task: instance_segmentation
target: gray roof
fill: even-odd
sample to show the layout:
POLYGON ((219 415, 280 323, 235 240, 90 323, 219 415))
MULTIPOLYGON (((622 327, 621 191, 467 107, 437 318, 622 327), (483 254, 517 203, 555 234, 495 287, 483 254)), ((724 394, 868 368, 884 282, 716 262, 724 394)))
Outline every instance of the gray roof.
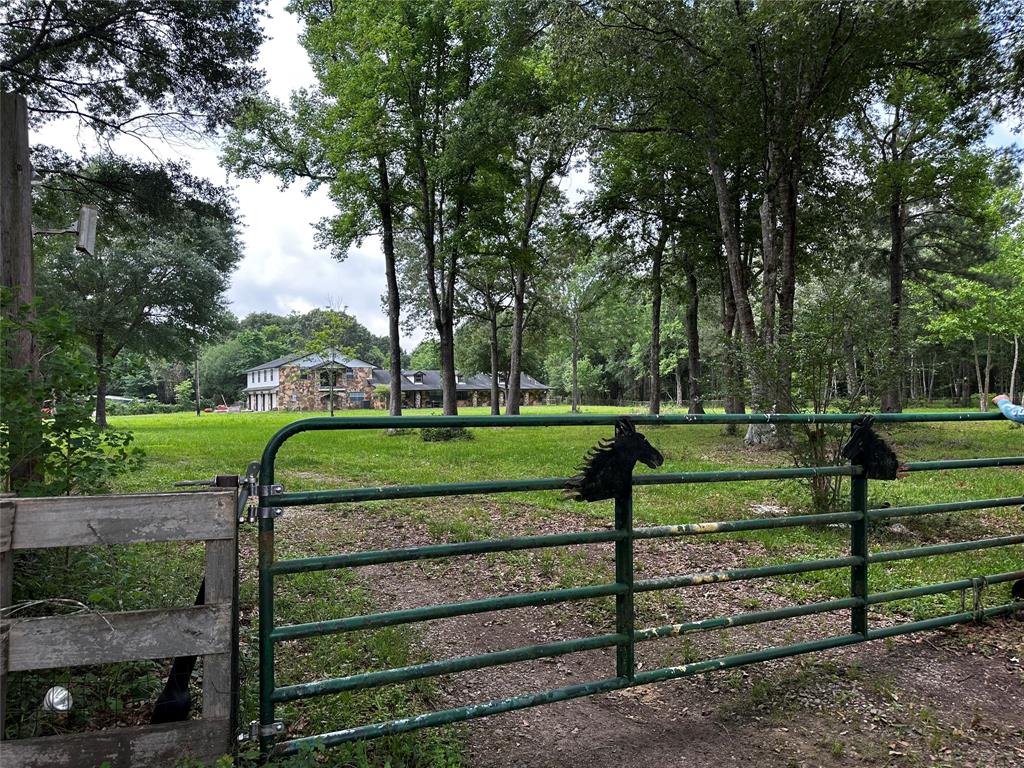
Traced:
POLYGON ((325 356, 315 353, 303 353, 287 355, 247 369, 246 373, 263 369, 276 368, 292 363, 301 368, 307 369, 320 367, 328 362, 350 368, 375 368, 370 364, 355 358, 351 358, 336 352, 325 356))
MULTIPOLYGON (((404 370, 401 385, 402 391, 441 391, 441 376, 439 370, 411 370, 404 370), (422 375, 422 383, 416 383, 409 379, 418 373, 422 375)), ((491 375, 480 373, 463 377, 463 381, 456 384, 457 391, 488 391, 491 387, 491 375)), ((537 390, 547 391, 549 387, 533 378, 524 372, 520 379, 522 391, 537 390)), ((390 374, 386 370, 375 368, 372 375, 374 384, 390 385, 390 374)), ((502 386, 505 382, 499 381, 502 386)))

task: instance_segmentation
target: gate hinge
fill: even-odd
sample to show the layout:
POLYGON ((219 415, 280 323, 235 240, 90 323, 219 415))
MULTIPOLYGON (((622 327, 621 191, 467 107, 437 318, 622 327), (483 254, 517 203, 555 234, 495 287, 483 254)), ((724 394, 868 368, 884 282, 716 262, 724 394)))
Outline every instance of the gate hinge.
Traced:
MULTIPOLYGON (((283 494, 284 492, 284 486, 279 483, 268 485, 259 485, 259 497, 261 500, 266 497, 283 494)), ((273 507, 259 506, 257 514, 260 519, 277 518, 283 514, 283 509, 279 507, 273 507)))
POLYGON ((248 730, 237 735, 236 740, 238 743, 251 742, 255 742, 261 739, 274 737, 286 733, 285 723, 281 720, 277 720, 267 725, 261 726, 258 720, 250 721, 248 730))

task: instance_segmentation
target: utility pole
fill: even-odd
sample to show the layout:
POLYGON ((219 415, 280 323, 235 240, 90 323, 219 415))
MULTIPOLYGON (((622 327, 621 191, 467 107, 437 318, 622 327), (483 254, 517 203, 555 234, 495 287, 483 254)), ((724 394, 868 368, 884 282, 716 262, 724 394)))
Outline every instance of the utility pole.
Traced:
POLYGON ((200 397, 199 365, 199 353, 197 348, 195 357, 194 368, 194 388, 195 402, 196 416, 200 416, 201 412, 200 397))
MULTIPOLYGON (((25 98, 18 94, 0 93, 0 284, 11 293, 2 310, 4 321, 21 323, 32 319, 31 315, 26 316, 21 309, 34 301, 34 272, 31 217, 32 213, 31 181, 32 171, 29 153, 27 109, 25 98)), ((12 465, 10 469, 11 485, 15 487, 36 475, 35 457, 37 446, 41 445, 42 421, 38 418, 24 425, 24 434, 10 434, 12 465)), ((38 381, 39 370, 35 339, 30 329, 22 329, 11 335, 3 352, 7 366, 11 369, 26 371, 31 386, 38 381)))

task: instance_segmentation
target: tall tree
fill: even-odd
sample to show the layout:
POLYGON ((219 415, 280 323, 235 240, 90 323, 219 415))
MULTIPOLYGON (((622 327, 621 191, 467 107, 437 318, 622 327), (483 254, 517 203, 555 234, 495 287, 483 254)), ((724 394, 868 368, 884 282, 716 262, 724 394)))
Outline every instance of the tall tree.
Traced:
POLYGON ((245 0, 100 0, 61 2, 50 0, 11 0, 0 14, 0 88, 25 95, 36 123, 67 116, 78 118, 99 134, 128 133, 144 138, 223 125, 235 114, 241 101, 259 87, 263 74, 252 66, 263 40, 262 3, 245 0))
POLYGON ((499 332, 509 326, 502 321, 509 306, 512 291, 502 264, 490 260, 477 258, 464 269, 461 276, 464 288, 459 292, 462 304, 461 315, 480 319, 487 324, 488 336, 488 363, 490 375, 490 415, 500 415, 499 359, 500 355, 499 332))
MULTIPOLYGON (((140 166, 137 173, 155 195, 144 210, 127 206, 105 207, 94 254, 81 251, 55 239, 40 247, 40 289, 47 302, 60 306, 72 317, 77 335, 93 350, 97 377, 96 422, 106 427, 106 390, 110 365, 124 349, 186 354, 225 320, 224 294, 229 275, 241 257, 232 202, 225 191, 179 172, 173 175, 158 167, 140 166)), ((42 186, 37 204, 37 216, 43 221, 61 224, 82 200, 57 182, 42 186)), ((101 158, 79 174, 88 178, 94 168, 101 177, 104 162, 101 158)))
MULTIPOLYGON (((985 257, 985 247, 995 223, 989 207, 991 174, 983 144, 989 122, 986 94, 971 87, 970 51, 958 51, 956 28, 944 37, 942 70, 955 70, 933 74, 919 70, 896 69, 881 76, 874 87, 866 91, 855 113, 855 123, 861 138, 856 157, 869 183, 870 199, 882 215, 889 244, 885 261, 890 293, 890 340, 886 365, 888 373, 881 404, 882 411, 902 411, 902 382, 905 361, 902 322, 906 279, 920 279, 927 270, 944 262, 948 268, 964 270, 985 257)), ((921 52, 922 60, 935 59, 941 52, 926 49, 921 52)), ((977 46, 970 26, 959 35, 977 46)))
MULTIPOLYGON (((610 5, 597 21, 614 43, 609 49, 623 52, 625 82, 634 96, 639 82, 643 98, 627 100, 617 111, 618 130, 673 132, 690 137, 705 153, 716 192, 729 287, 755 409, 769 411, 792 408, 790 358, 799 261, 802 253, 799 224, 806 189, 821 176, 810 169, 824 167, 831 137, 875 72, 900 60, 947 12, 939 8, 913 9, 897 3, 872 4, 783 2, 760 4, 742 2, 707 6, 659 2, 610 5), (756 234, 745 229, 744 199, 756 199, 758 227, 756 234), (751 237, 755 238, 759 264, 752 273, 746 260, 751 237)), ((773 442, 779 438, 773 429, 753 424, 747 434, 747 443, 773 442)), ((955 4, 959 13, 971 4, 955 4)))

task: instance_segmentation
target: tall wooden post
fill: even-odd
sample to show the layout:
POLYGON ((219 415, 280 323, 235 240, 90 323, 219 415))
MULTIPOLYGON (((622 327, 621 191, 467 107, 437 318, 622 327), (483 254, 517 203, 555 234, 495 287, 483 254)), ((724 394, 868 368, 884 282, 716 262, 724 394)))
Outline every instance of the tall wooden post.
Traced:
MULTIPOLYGON (((5 302, 2 310, 5 320, 26 319, 21 312, 22 306, 31 304, 34 298, 34 269, 32 247, 32 211, 31 182, 32 170, 29 153, 27 107, 24 97, 16 94, 0 93, 0 284, 10 291, 10 300, 5 302)), ((11 435, 11 483, 16 487, 20 481, 31 478, 35 474, 34 447, 41 442, 41 421, 34 426, 18 430, 29 434, 11 435)), ((27 371, 31 383, 38 379, 38 359, 33 334, 26 329, 11 335, 4 353, 9 368, 27 371)))

